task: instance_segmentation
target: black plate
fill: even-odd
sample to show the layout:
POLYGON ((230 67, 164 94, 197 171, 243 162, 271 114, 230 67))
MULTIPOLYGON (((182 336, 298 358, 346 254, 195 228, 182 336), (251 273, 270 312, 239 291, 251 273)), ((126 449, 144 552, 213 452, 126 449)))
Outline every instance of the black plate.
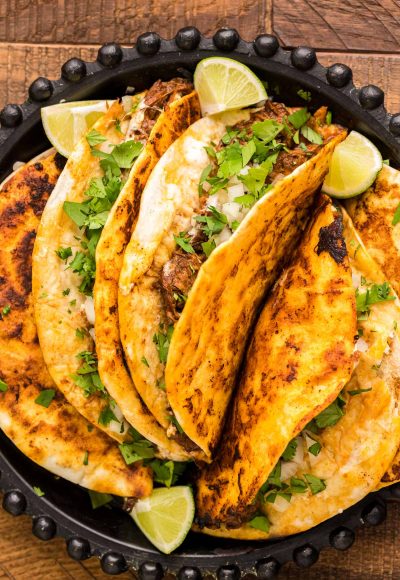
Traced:
MULTIPOLYGON (((88 63, 73 58, 62 66, 62 79, 54 82, 40 77, 29 88, 29 99, 22 105, 7 105, 0 113, 0 179, 11 173, 13 162, 28 160, 49 146, 40 122, 40 106, 57 103, 61 100, 114 97, 124 94, 128 86, 140 91, 159 78, 166 80, 178 74, 190 76, 199 60, 213 55, 233 57, 251 67, 261 79, 268 81, 270 91, 289 104, 305 105, 298 93, 300 89, 310 92, 310 108, 326 103, 335 114, 335 120, 359 130, 371 138, 394 165, 400 166, 400 115, 389 115, 383 106, 384 95, 382 90, 372 85, 358 89, 353 86, 351 69, 344 65, 336 64, 326 69, 318 63, 314 49, 300 47, 290 51, 280 48, 275 37, 261 34, 253 43, 244 42, 233 29, 219 30, 211 40, 204 37, 193 27, 180 30, 174 40, 162 40, 155 32, 139 36, 135 48, 122 48, 112 43, 100 48, 96 62, 88 63)), ((116 575, 132 565, 144 580, 159 580, 167 570, 177 573, 180 579, 195 580, 208 572, 216 573, 220 580, 236 580, 242 574, 252 572, 263 578, 272 578, 278 571, 281 564, 293 558, 299 566, 311 566, 317 559, 321 548, 331 545, 340 550, 349 548, 354 540, 354 529, 362 523, 378 524, 384 520, 386 513, 385 501, 400 497, 400 485, 395 486, 369 496, 352 508, 307 532, 286 539, 264 542, 249 542, 215 539, 191 533, 181 547, 171 556, 163 556, 153 548, 136 528, 129 516, 115 505, 115 509, 103 508, 92 510, 86 491, 52 475, 23 456, 5 436, 0 434, 0 487, 5 493, 3 507, 16 516, 25 513, 33 515, 33 533, 43 540, 49 540, 57 534, 66 538, 68 554, 79 560, 95 555, 100 557, 103 571, 116 575), (33 491, 33 485, 45 490, 45 497, 38 497, 33 491)))

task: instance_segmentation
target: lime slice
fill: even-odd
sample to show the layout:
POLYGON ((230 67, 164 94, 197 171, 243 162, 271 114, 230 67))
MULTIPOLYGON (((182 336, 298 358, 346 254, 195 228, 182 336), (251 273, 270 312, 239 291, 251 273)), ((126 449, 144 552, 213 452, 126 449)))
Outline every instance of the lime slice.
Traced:
POLYGON ((148 498, 138 501, 132 510, 131 515, 137 525, 150 542, 162 552, 168 554, 174 550, 182 543, 190 529, 194 518, 195 509, 192 491, 190 487, 186 486, 179 486, 168 488, 160 488, 154 489, 152 495, 148 498))
POLYGON ((356 131, 352 131, 343 142, 336 146, 330 162, 329 171, 326 177, 322 188, 324 192, 336 198, 350 198, 360 194, 367 190, 374 182, 378 173, 382 168, 383 161, 379 151, 371 141, 356 131))
POLYGON ((90 128, 104 113, 112 101, 83 101, 62 103, 42 108, 41 113, 42 121, 45 132, 49 140, 59 153, 67 157, 71 154, 76 145, 82 137, 90 128))
POLYGON ((246 107, 267 99, 267 93, 262 83, 254 73, 246 66, 232 59, 221 57, 210 57, 199 62, 194 73, 194 85, 198 93, 203 115, 209 115, 233 109, 246 107))

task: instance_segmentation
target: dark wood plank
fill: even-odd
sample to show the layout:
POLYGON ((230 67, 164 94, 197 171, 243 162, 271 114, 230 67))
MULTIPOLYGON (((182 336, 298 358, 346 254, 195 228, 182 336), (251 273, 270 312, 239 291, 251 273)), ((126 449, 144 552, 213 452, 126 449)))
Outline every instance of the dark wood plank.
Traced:
MULTIPOLYGON (((40 75, 56 78, 60 77, 60 68, 63 62, 72 56, 78 56, 87 60, 95 59, 97 54, 98 46, 44 45, 32 45, 0 43, 0 107, 9 102, 23 102, 27 97, 27 89, 31 81, 40 75)), ((385 55, 375 54, 371 55, 361 54, 327 53, 319 53, 318 57, 322 64, 327 65, 337 62, 343 62, 353 67, 355 82, 360 86, 370 83, 376 84, 382 87, 386 94, 386 105, 390 111, 396 112, 400 110, 400 54, 385 55)))
MULTIPOLYGON (((323 551, 317 564, 310 569, 301 571, 293 564, 285 564, 279 577, 285 580, 340 580, 398 580, 400 576, 400 552, 398 548, 400 541, 400 528, 398 524, 400 517, 400 504, 389 505, 387 521, 378 527, 360 529, 357 534, 357 539, 351 550, 343 553, 328 549, 323 551)), ((94 558, 80 563, 69 558, 65 550, 65 541, 60 538, 44 543, 34 537, 31 532, 31 519, 25 516, 14 518, 0 509, 0 579, 25 580, 40 580, 47 578, 54 580, 105 580, 110 577, 102 573, 98 560, 94 558)), ((122 580, 132 580, 134 574, 130 571, 118 577, 122 580)))
POLYGON ((400 52, 400 0, 348 0, 344 1, 330 0, 275 0, 273 6, 273 29, 285 46, 312 45, 318 48, 333 50, 354 50, 380 52, 400 52))
POLYGON ((181 26, 196 25, 204 33, 210 35, 219 27, 226 26, 236 27, 248 39, 271 27, 267 17, 269 0, 221 0, 216 2, 212 0, 182 0, 175 2, 168 0, 150 0, 146 2, 139 0, 99 0, 95 2, 85 2, 81 0, 32 0, 28 1, 8 0, 0 0, 0 41, 13 42, 46 43, 101 43, 114 40, 123 43, 133 43, 139 34, 148 30, 153 30, 168 38, 172 37, 181 26))

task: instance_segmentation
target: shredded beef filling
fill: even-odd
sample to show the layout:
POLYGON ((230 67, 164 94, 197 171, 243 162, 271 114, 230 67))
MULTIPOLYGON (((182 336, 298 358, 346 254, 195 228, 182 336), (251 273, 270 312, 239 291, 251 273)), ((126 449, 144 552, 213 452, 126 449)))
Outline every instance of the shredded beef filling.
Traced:
POLYGON ((144 118, 141 127, 141 133, 144 133, 148 137, 158 117, 164 108, 175 100, 193 91, 193 85, 188 81, 181 78, 175 78, 168 81, 157 80, 147 92, 144 101, 146 107, 144 113, 144 118))

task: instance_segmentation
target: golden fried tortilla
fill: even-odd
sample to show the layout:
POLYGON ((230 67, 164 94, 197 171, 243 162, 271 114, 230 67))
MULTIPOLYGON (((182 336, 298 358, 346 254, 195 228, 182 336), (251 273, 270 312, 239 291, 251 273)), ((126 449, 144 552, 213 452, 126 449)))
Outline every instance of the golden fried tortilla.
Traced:
POLYGON ((152 489, 152 479, 150 471, 139 463, 129 467, 125 463, 115 443, 81 416, 57 389, 46 368, 39 345, 34 318, 31 284, 32 252, 37 228, 42 211, 66 161, 53 150, 21 168, 0 187, 0 309, 3 313, 0 322, 0 346, 1 352, 0 377, 8 386, 7 392, 0 394, 0 426, 3 431, 26 456, 53 473, 81 486, 100 492, 123 496, 142 497, 149 495, 152 489), (38 396, 45 390, 55 390, 55 396, 47 408, 35 402, 38 396))
MULTIPOLYGON (((217 119, 205 118, 192 125, 169 149, 156 166, 143 193, 138 221, 126 250, 119 285, 119 310, 121 339, 132 378, 141 396, 160 424, 167 430, 175 418, 194 453, 199 447, 209 462, 222 429, 226 408, 230 398, 249 332, 262 299, 277 277, 282 264, 290 255, 304 229, 315 194, 327 170, 329 158, 336 144, 346 136, 343 130, 314 156, 276 184, 252 209, 229 240, 221 244, 202 265, 172 335, 166 366, 155 343, 167 329, 165 306, 160 285, 161 271, 176 249, 175 236, 190 229, 192 217, 200 211, 202 202, 198 193, 199 179, 209 160, 203 147, 219 141, 226 131, 227 122, 221 117, 217 119)), ((240 111, 244 120, 249 111, 240 111)))
MULTIPOLYGON (((293 493, 289 501, 278 495, 273 503, 268 502, 260 506, 260 511, 269 519, 270 527, 268 533, 254 528, 247 524, 237 529, 227 529, 225 525, 218 529, 202 529, 207 534, 240 539, 264 539, 268 537, 284 536, 304 531, 339 513, 359 501, 378 486, 381 478, 394 456, 400 436, 399 398, 400 362, 400 345, 398 331, 400 327, 400 315, 399 300, 390 300, 373 305, 367 319, 359 321, 360 337, 357 343, 357 364, 350 380, 342 391, 342 397, 345 402, 344 415, 335 425, 326 427, 317 434, 306 429, 296 438, 297 446, 296 452, 291 461, 281 461, 281 480, 291 486, 291 477, 304 479, 305 473, 323 481, 326 487, 313 495, 309 489, 303 493, 293 493), (315 457, 309 450, 316 441, 322 448, 315 457)), ((386 281, 385 276, 369 255, 353 227, 350 219, 344 214, 345 238, 349 254, 354 286, 364 293, 369 284, 382 284, 386 281)))
MULTIPOLYGON (((396 291, 400 293, 400 223, 393 224, 396 211, 400 203, 400 175, 399 171, 384 164, 373 185, 365 193, 346 202, 347 209, 360 236, 368 251, 382 269, 388 280, 396 291)), ((392 465, 382 479, 382 486, 387 486, 400 480, 400 448, 392 465)))
POLYGON ((195 121, 201 116, 197 94, 193 92, 170 104, 158 119, 142 154, 111 211, 96 250, 96 279, 94 291, 96 349, 100 376, 108 391, 123 411, 128 422, 145 437, 156 445, 160 456, 177 460, 186 460, 189 456, 180 445, 167 437, 166 432, 144 404, 125 366, 119 330, 118 303, 118 282, 123 260, 124 251, 128 243, 139 212, 141 194, 149 176, 158 160, 175 140, 195 121))
POLYGON ((357 324, 355 297, 350 267, 343 235, 342 217, 327 197, 321 196, 311 224, 305 234, 292 265, 286 269, 269 297, 258 321, 246 356, 245 369, 236 393, 232 413, 228 421, 216 461, 203 470, 197 483, 196 502, 199 522, 209 526, 242 522, 248 518, 249 508, 288 444, 310 420, 333 401, 350 378, 355 361, 354 346, 357 324))

